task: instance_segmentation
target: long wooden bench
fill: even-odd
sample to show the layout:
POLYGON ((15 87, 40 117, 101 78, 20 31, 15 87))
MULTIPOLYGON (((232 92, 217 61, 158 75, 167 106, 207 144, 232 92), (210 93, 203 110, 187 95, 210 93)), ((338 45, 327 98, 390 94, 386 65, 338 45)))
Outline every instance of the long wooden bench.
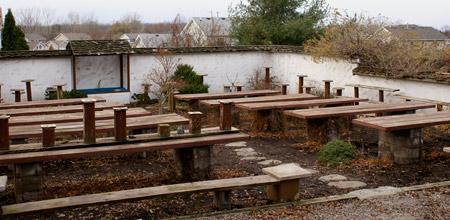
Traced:
MULTIPOLYGON (((39 125, 46 124, 52 124, 74 122, 83 122, 83 112, 78 113, 54 114, 39 115, 23 116, 11 117, 9 120, 9 125, 12 126, 39 125)), ((151 114, 150 112, 142 108, 129 108, 126 114, 128 119, 129 118, 146 116, 150 116, 151 114)), ((104 110, 95 112, 95 120, 105 120, 114 118, 114 111, 111 109, 104 110)))
MULTIPOLYGON (((9 103, 0 103, 0 109, 13 109, 28 108, 47 107, 51 106, 72 105, 76 105, 83 104, 82 99, 85 99, 83 98, 77 98, 73 99, 66 99, 52 100, 32 101, 27 102, 9 103)), ((91 97, 94 99, 98 102, 105 102, 107 101, 103 98, 99 97, 91 97)))
POLYGON ((176 95, 175 94, 174 99, 182 101, 186 101, 189 102, 189 111, 194 111, 198 110, 199 106, 199 100, 216 99, 224 99, 242 97, 260 96, 273 95, 280 94, 280 92, 279 91, 271 90, 255 90, 253 91, 229 92, 225 93, 211 93, 189 94, 182 94, 176 95))
POLYGON ((428 103, 436 104, 437 111, 443 111, 443 106, 450 106, 450 104, 449 102, 445 102, 434 100, 422 98, 408 96, 400 95, 393 95, 393 97, 401 99, 405 99, 407 101, 417 101, 421 102, 428 103))
POLYGON ((450 112, 445 111, 443 112, 425 113, 389 116, 377 118, 370 118, 354 119, 352 123, 359 125, 379 130, 379 157, 391 159, 398 163, 407 164, 420 161, 421 160, 423 139, 423 127, 445 124, 450 124, 450 112))
MULTIPOLYGON (((127 130, 148 129, 152 128, 156 128, 160 124, 165 124, 178 125, 187 124, 189 120, 179 115, 175 114, 166 114, 162 115, 156 115, 139 117, 131 118, 127 119, 127 130)), ((30 125, 28 126, 14 126, 10 127, 10 139, 20 139, 34 137, 41 137, 42 133, 41 125, 30 125)), ((55 134, 60 136, 63 135, 83 135, 83 122, 72 122, 70 123, 62 123, 58 124, 55 130, 55 134)), ((112 132, 114 129, 114 120, 110 119, 105 120, 101 120, 96 122, 96 132, 112 132)))
MULTIPOLYGON (((284 101, 300 101, 305 100, 318 99, 319 97, 313 95, 307 94, 294 94, 292 95, 285 95, 269 96, 251 97, 245 98, 227 99, 224 101, 230 102, 231 102, 235 105, 237 104, 256 103, 284 101)), ((209 107, 215 107, 220 106, 220 101, 224 100, 218 99, 214 100, 201 100, 200 103, 209 107)))
POLYGON ((400 89, 386 88, 387 87, 372 86, 356 84, 348 84, 345 86, 354 87, 354 97, 357 98, 359 97, 359 88, 363 88, 367 89, 378 90, 379 92, 379 102, 384 102, 384 92, 395 92, 400 91, 400 89))
POLYGON ((143 188, 103 193, 62 198, 3 206, 2 211, 3 215, 15 214, 57 209, 71 207, 90 205, 113 202, 145 199, 160 196, 179 194, 193 193, 209 191, 214 191, 214 203, 220 209, 231 209, 231 190, 246 187, 264 185, 268 185, 268 195, 269 199, 277 201, 287 201, 294 200, 299 191, 299 187, 300 179, 311 176, 311 172, 301 168, 296 164, 284 164, 279 166, 264 168, 263 171, 266 175, 244 177, 196 182, 143 188))
MULTIPOLYGON (((68 106, 64 106, 42 107, 31 108, 15 109, 6 109, 0 110, 0 115, 8 115, 12 117, 21 116, 41 115, 48 114, 74 113, 79 112, 83 112, 83 105, 69 105, 68 106)), ((115 107, 123 107, 124 105, 120 103, 110 102, 106 103, 97 103, 95 106, 95 111, 99 111, 107 109, 111 109, 115 107)))
POLYGON ((318 141, 324 143, 336 138, 339 138, 340 134, 340 122, 332 119, 339 117, 352 116, 371 113, 382 113, 386 114, 394 112, 403 113, 413 112, 418 109, 433 108, 435 105, 413 102, 399 102, 397 103, 390 103, 370 104, 350 106, 333 107, 329 108, 311 109, 284 111, 285 116, 286 115, 308 120, 307 121, 308 139, 318 141))

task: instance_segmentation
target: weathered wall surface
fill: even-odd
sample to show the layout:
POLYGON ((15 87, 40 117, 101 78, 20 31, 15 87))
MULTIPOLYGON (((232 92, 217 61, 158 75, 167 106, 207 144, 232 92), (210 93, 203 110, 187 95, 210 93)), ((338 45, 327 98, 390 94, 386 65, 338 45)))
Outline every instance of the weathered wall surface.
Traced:
POLYGON ((111 88, 120 86, 120 56, 116 55, 117 56, 82 56, 76 58, 76 65, 77 69, 76 73, 77 77, 77 89, 91 89, 100 87, 101 88, 111 88))

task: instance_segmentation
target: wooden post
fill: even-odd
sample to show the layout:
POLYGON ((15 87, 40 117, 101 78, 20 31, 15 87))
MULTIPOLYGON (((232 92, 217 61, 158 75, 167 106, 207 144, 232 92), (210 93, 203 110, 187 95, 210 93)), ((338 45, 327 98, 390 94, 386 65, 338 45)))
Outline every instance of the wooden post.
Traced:
POLYGON ((75 90, 77 89, 77 85, 76 83, 77 79, 76 74, 76 58, 74 54, 72 57, 72 71, 73 77, 72 75, 73 81, 73 89, 75 90))
POLYGON ((42 133, 42 146, 45 147, 51 147, 55 146, 55 133, 56 125, 54 124, 50 124, 46 125, 41 125, 42 133))
POLYGON ((444 105, 440 104, 435 105, 437 106, 437 110, 438 112, 443 111, 443 106, 444 105))
POLYGON ((323 80, 323 81, 325 84, 325 98, 330 98, 331 96, 331 90, 330 83, 334 81, 332 80, 323 80))
POLYGON ((219 101, 220 105, 220 129, 223 130, 231 130, 232 126, 232 104, 234 103, 227 101, 219 101))
POLYGON ((342 87, 336 87, 332 89, 335 90, 336 90, 336 96, 340 97, 341 96, 342 96, 343 89, 344 90, 346 89, 342 87))
POLYGON ((63 99, 63 86, 67 85, 65 84, 56 84, 52 85, 57 87, 57 99, 63 99))
POLYGON ((169 92, 168 99, 168 111, 170 112, 174 112, 174 92, 169 92))
MULTIPOLYGON (((174 91, 172 94, 172 110, 169 106, 169 111, 173 110, 172 111, 172 112, 176 110, 176 99, 173 97, 178 94, 179 94, 179 91, 174 91)), ((169 100, 170 102, 170 99, 169 100)))
POLYGON ((272 67, 265 67, 265 82, 266 88, 267 90, 270 86, 270 68, 272 67))
POLYGON ((237 92, 241 92, 242 91, 242 87, 244 87, 244 85, 238 84, 236 85, 235 86, 237 90, 237 92))
POLYGON ((10 148, 9 128, 9 120, 10 116, 6 115, 1 115, 0 118, 0 150, 9 150, 10 148))
POLYGON ((116 107, 118 108, 113 108, 114 110, 114 134, 115 140, 119 142, 123 142, 127 140, 126 117, 126 111, 129 109, 126 107, 116 107))
POLYGON ((281 87, 282 87, 281 91, 281 95, 286 95, 287 93, 287 86, 289 86, 289 84, 282 84, 281 87))
POLYGON ((306 93, 307 94, 311 94, 311 90, 316 87, 312 86, 303 86, 304 89, 305 87, 306 93))
POLYGON ((158 124, 158 135, 162 137, 170 137, 170 131, 171 127, 170 124, 158 124))
POLYGON ((88 144, 92 144, 96 142, 95 125, 95 104, 96 100, 94 99, 82 99, 83 105, 83 109, 84 116, 83 120, 84 124, 84 142, 88 144))
POLYGON ((4 83, 0 83, 0 103, 2 101, 1 96, 1 88, 3 84, 4 83))
POLYGON ((203 114, 202 112, 188 112, 189 116, 189 132, 193 134, 197 134, 201 133, 201 126, 202 122, 201 118, 203 114))
POLYGON ((27 80, 23 80, 20 82, 24 82, 26 83, 26 87, 27 101, 32 101, 32 95, 31 86, 31 82, 35 81, 32 79, 25 79, 27 80))
POLYGON ((384 102, 384 91, 383 90, 379 90, 379 102, 384 102))
POLYGON ((10 91, 13 91, 15 95, 15 102, 21 102, 21 95, 24 90, 25 89, 10 89, 10 91))
MULTIPOLYGON (((354 87, 354 96, 355 98, 359 98, 359 88, 358 87, 354 87)), ((355 105, 359 105, 359 102, 355 102, 355 105)))
POLYGON ((303 92, 304 78, 308 76, 306 75, 297 75, 298 79, 299 77, 298 93, 300 94, 304 93, 303 92))

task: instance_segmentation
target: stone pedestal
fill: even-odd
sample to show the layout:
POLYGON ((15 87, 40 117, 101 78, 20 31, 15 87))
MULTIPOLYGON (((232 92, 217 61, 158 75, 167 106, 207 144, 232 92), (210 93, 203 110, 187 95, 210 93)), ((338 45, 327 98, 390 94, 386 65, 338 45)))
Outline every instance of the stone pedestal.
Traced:
POLYGON ((272 110, 268 109, 270 110, 260 110, 256 111, 254 118, 253 125, 253 130, 257 132, 270 132, 274 133, 285 132, 286 128, 285 123, 285 116, 283 115, 283 111, 282 109, 278 109, 272 110))
POLYGON ((213 165, 212 160, 212 146, 204 146, 202 147, 189 148, 175 149, 175 157, 177 174, 182 177, 183 180, 188 181, 195 181, 209 179, 212 173, 212 169, 213 165))
POLYGON ((15 193, 16 201, 19 203, 36 200, 42 199, 43 195, 43 191, 42 168, 42 163, 25 163, 21 164, 14 164, 14 177, 15 193))
POLYGON ((395 162, 401 164, 408 164, 422 161, 423 130, 421 127, 420 129, 410 129, 394 131, 384 132, 386 131, 379 131, 379 135, 378 156, 380 158, 393 160, 395 162))

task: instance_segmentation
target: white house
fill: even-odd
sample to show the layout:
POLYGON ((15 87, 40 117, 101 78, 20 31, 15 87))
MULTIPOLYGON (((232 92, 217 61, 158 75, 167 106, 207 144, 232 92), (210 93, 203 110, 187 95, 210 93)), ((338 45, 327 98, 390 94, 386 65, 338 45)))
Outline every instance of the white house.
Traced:
POLYGON ((139 34, 136 39, 132 46, 134 48, 155 48, 170 43, 172 34, 139 34))
POLYGON ((427 47, 432 46, 438 49, 444 49, 448 45, 450 45, 450 38, 445 35, 432 27, 426 26, 420 26, 412 24, 407 24, 405 25, 400 25, 390 26, 384 27, 384 31, 388 33, 412 43, 419 46, 425 46, 427 47))
POLYGON ((144 33, 125 33, 120 36, 121 41, 122 40, 127 40, 130 44, 131 47, 133 45, 135 41, 138 36, 138 35, 142 34, 146 34, 144 33))
POLYGON ((65 50, 67 46, 68 43, 73 40, 92 40, 92 37, 89 35, 85 33, 61 33, 58 35, 52 40, 46 43, 46 47, 47 46, 49 50, 65 50))
POLYGON ((46 44, 45 43, 46 39, 42 35, 34 33, 30 33, 32 34, 25 34, 25 39, 29 47, 29 50, 46 50, 48 49, 46 44))
POLYGON ((220 46, 233 44, 229 36, 231 26, 231 22, 230 18, 224 17, 192 17, 182 31, 180 35, 184 36, 191 45, 192 46, 207 46, 218 45, 220 46))

